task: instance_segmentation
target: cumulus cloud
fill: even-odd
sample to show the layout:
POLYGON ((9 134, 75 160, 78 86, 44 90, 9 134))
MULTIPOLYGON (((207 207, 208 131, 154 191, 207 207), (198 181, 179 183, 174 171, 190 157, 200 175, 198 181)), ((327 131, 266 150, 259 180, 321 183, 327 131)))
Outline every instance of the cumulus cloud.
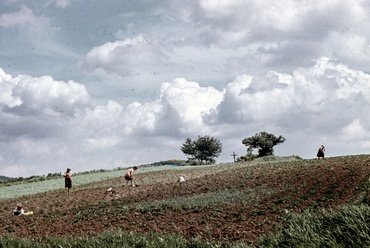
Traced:
MULTIPOLYGON (((260 34, 267 29, 274 35, 283 35, 288 38, 288 35, 293 35, 293 32, 298 32, 298 36, 306 33, 308 37, 308 31, 315 31, 310 35, 311 39, 316 37, 311 35, 323 34, 327 34, 332 30, 342 29, 346 25, 342 25, 349 20, 355 23, 360 23, 368 18, 363 1, 344 2, 330 1, 314 1, 298 2, 293 0, 277 1, 253 1, 229 0, 216 1, 202 0, 198 3, 204 15, 196 16, 200 18, 212 19, 216 22, 214 28, 223 28, 229 30, 231 25, 238 24, 232 28, 242 30, 246 28, 250 28, 252 37, 260 34), (336 18, 339 11, 344 18, 336 18), (228 25, 218 25, 222 21, 228 25), (242 21, 246 25, 241 25, 242 21)), ((265 33, 265 37, 271 35, 265 33)))
POLYGON ((202 121, 202 116, 208 113, 220 103, 223 93, 211 87, 202 87, 197 83, 181 78, 169 82, 163 83, 158 92, 157 98, 145 103, 133 102, 125 107, 114 101, 108 101, 106 105, 96 105, 83 85, 73 81, 65 82, 55 80, 49 76, 35 78, 25 75, 12 77, 1 70, 0 88, 7 89, 0 92, 1 106, 0 118, 2 123, 0 140, 4 149, 7 153, 3 159, 5 164, 12 163, 17 164, 23 162, 12 156, 32 159, 42 164, 50 162, 51 158, 62 160, 63 156, 70 156, 79 152, 80 156, 86 158, 87 154, 93 157, 112 148, 117 153, 121 147, 152 150, 159 149, 158 143, 164 142, 157 137, 164 136, 182 135, 207 133, 207 127, 202 121), (141 137, 146 137, 145 144, 138 139, 136 146, 131 137, 141 137))
POLYGON ((271 120, 284 126, 289 115, 294 113, 303 114, 312 117, 319 115, 319 119, 311 118, 317 128, 325 122, 328 126, 324 131, 328 131, 334 126, 342 127, 360 113, 362 114, 363 118, 367 118, 363 106, 369 105, 370 101, 369 95, 370 89, 367 83, 370 78, 370 76, 360 71, 353 70, 342 64, 336 62, 324 57, 320 59, 311 67, 298 69, 291 74, 281 73, 271 71, 263 78, 254 79, 250 76, 246 75, 238 77, 232 82, 228 84, 225 90, 225 97, 215 112, 210 115, 210 119, 217 118, 212 122, 224 122, 228 123, 241 122, 249 122, 271 120), (335 116, 335 119, 329 120, 335 116))
POLYGON ((14 163, 23 163, 11 155, 17 152, 24 158, 34 158, 41 163, 40 158, 45 158, 44 162, 71 154, 81 157, 76 161, 85 160, 92 164, 104 161, 104 151, 112 155, 111 163, 117 165, 125 160, 140 161, 135 149, 153 153, 159 158, 158 150, 163 150, 163 154, 178 154, 179 147, 186 137, 194 138, 198 135, 215 135, 227 144, 231 143, 265 129, 270 132, 282 134, 293 139, 292 134, 304 129, 323 142, 335 138, 350 143, 359 138, 368 136, 370 128, 367 108, 370 104, 370 89, 367 83, 370 79, 370 75, 350 68, 336 61, 324 57, 317 60, 312 66, 295 70, 292 74, 270 71, 263 78, 245 74, 237 77, 221 91, 209 86, 203 87, 198 83, 181 77, 161 84, 156 97, 147 102, 136 101, 124 106, 112 100, 102 105, 95 104, 84 86, 74 81, 63 82, 55 80, 49 76, 35 78, 25 75, 13 77, 0 70, 1 120, 2 124, 0 141, 6 154, 1 154, 3 164, 14 163), (128 153, 124 159, 119 157, 120 149, 125 149, 128 153), (238 132, 242 126, 246 126, 243 133, 238 132))
POLYGON ((242 139, 263 130, 284 136, 288 141, 274 150, 280 155, 296 154, 305 157, 315 156, 318 145, 325 144, 329 155, 369 151, 368 140, 370 127, 370 99, 368 65, 370 52, 369 43, 370 33, 364 24, 369 22, 369 5, 364 1, 279 1, 205 0, 182 2, 163 0, 152 3, 137 1, 119 1, 111 5, 97 1, 87 5, 77 1, 61 0, 48 0, 43 2, 7 1, 1 3, 0 25, 1 47, 0 68, 0 175, 10 170, 13 175, 32 173, 27 167, 37 168, 38 173, 64 170, 66 164, 75 165, 77 171, 162 160, 172 156, 181 157, 180 144, 188 137, 194 138, 198 135, 213 135, 225 145, 220 160, 229 161, 231 152, 242 153, 245 149, 241 143, 242 139))
MULTIPOLYGON (((255 89, 254 83, 252 77, 247 75, 243 75, 238 77, 232 82, 228 84, 225 90, 225 97, 215 112, 212 113, 213 117, 218 119, 212 122, 224 122, 228 123, 243 122, 260 121, 266 119, 275 119, 281 115, 282 113, 291 108, 294 103, 294 92, 288 87, 289 83, 289 76, 279 75, 288 79, 287 80, 277 81, 272 81, 268 88, 255 89)), ((272 72, 268 76, 274 74, 279 77, 278 73, 272 72)), ((261 85, 257 82, 257 87, 261 85)))
POLYGON ((165 55, 162 51, 161 46, 158 45, 158 41, 152 40, 151 41, 145 40, 141 35, 132 39, 118 40, 113 42, 109 42, 97 47, 95 47, 87 53, 83 65, 91 69, 102 69, 107 72, 116 74, 124 77, 128 76, 132 76, 141 72, 141 71, 136 70, 138 64, 155 66, 157 63, 161 63, 165 55))
POLYGON ((13 78, 9 75, 4 76, 3 72, 0 81, 0 88, 2 89, 0 93, 0 116, 2 124, 1 128, 2 132, 1 139, 6 139, 27 136, 35 139, 58 135, 59 133, 64 132, 59 130, 68 122, 68 119, 73 119, 78 113, 91 106, 90 100, 90 96, 84 86, 73 81, 65 82, 57 81, 49 76, 44 76, 39 78, 35 78, 25 75, 20 75, 13 78))
POLYGON ((4 82, 4 85, 8 85, 7 91, 3 93, 8 100, 4 104, 5 112, 12 113, 16 115, 47 115, 51 116, 58 115, 74 115, 76 110, 87 105, 90 97, 84 85, 76 83, 72 80, 68 82, 55 81, 51 76, 44 76, 36 79, 26 75, 20 75, 4 82))
MULTIPOLYGON (((66 160, 70 160, 72 155, 84 157, 91 153, 108 149, 116 145, 120 141, 119 123, 121 119, 122 106, 112 101, 108 102, 105 106, 95 105, 92 100, 84 85, 71 81, 65 82, 56 80, 49 76, 44 76, 37 78, 25 75, 12 77, 1 70, 0 88, 5 90, 0 91, 0 119, 2 124, 0 128, 0 144, 3 164, 22 167, 25 174, 24 164, 36 164, 43 167, 45 172, 65 167, 66 160)), ((81 158, 76 158, 77 162, 81 158)))
POLYGON ((182 124, 181 129, 184 133, 192 133, 202 131, 205 127, 203 121, 203 116, 210 114, 211 111, 216 108, 223 98, 223 93, 212 87, 200 87, 198 83, 188 81, 182 78, 179 78, 170 83, 163 83, 160 89, 160 97, 162 105, 177 112, 179 118, 182 124))
POLYGON ((168 80, 164 77, 156 78, 160 74, 166 74, 170 73, 172 78, 181 76, 189 78, 189 74, 196 75, 196 79, 201 79, 201 74, 205 70, 210 74, 217 72, 219 78, 228 74, 230 79, 242 74, 263 75, 272 70, 291 73, 299 67, 308 67, 311 61, 323 56, 327 56, 341 60, 350 60, 358 65, 363 67, 361 60, 368 60, 367 31, 360 26, 369 19, 363 0, 350 3, 333 1, 325 2, 319 1, 299 2, 291 0, 282 1, 213 1, 203 0, 193 4, 183 4, 177 10, 175 4, 170 4, 172 10, 166 12, 166 7, 158 6, 152 14, 157 18, 157 13, 166 13, 166 18, 159 18, 158 22, 152 23, 151 30, 143 29, 147 32, 135 32, 131 29, 139 24, 135 23, 127 24, 129 33, 117 32, 122 39, 115 40, 100 44, 89 51, 86 55, 83 63, 85 67, 98 73, 105 73, 118 75, 124 77, 135 77, 141 81, 140 76, 144 74, 149 76, 154 80, 168 80), (223 68, 218 64, 214 63, 215 59, 222 61, 223 68), (343 18, 337 18, 337 13, 341 13, 343 18), (184 23, 180 28, 178 23, 184 23), (356 29, 349 27, 356 26, 356 29))
POLYGON ((124 118, 123 122, 125 127, 126 134, 135 134, 145 133, 149 135, 158 135, 158 133, 166 135, 196 133, 202 133, 207 132, 208 128, 203 122, 203 116, 209 114, 220 102, 224 94, 212 87, 201 87, 198 83, 187 80, 183 78, 179 78, 169 82, 163 83, 159 89, 158 96, 154 101, 146 103, 135 102, 127 106, 126 110, 123 114, 124 118))
POLYGON ((230 62, 227 66, 229 70, 235 71, 241 74, 247 71, 254 74, 259 71, 265 69, 264 73, 270 70, 283 70, 290 73, 298 67, 306 67, 309 62, 321 56, 327 56, 339 59, 350 60, 362 69, 363 59, 368 60, 367 38, 369 34, 362 23, 369 21, 369 16, 363 1, 346 2, 328 1, 304 1, 298 2, 293 0, 279 1, 211 1, 205 0, 200 2, 200 12, 196 16, 196 20, 210 27, 204 28, 199 36, 200 40, 204 43, 215 45, 225 48, 234 47, 248 47, 247 52, 230 58, 230 62), (341 18, 336 17, 341 12, 341 18))

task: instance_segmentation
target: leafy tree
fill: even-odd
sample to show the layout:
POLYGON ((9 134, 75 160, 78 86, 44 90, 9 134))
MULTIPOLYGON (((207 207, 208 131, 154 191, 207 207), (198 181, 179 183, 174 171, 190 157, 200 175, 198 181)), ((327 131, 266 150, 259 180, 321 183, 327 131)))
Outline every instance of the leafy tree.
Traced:
POLYGON ((197 160, 202 164, 203 162, 208 163, 214 163, 215 161, 214 157, 215 158, 219 156, 222 151, 222 145, 220 141, 212 137, 205 135, 207 136, 198 136, 198 139, 193 141, 189 138, 186 139, 184 143, 181 147, 181 151, 186 155, 192 157, 190 158, 195 159, 197 160))
POLYGON ((284 142, 285 142, 286 139, 282 136, 278 136, 278 137, 272 134, 271 134, 264 131, 263 132, 257 133, 253 136, 248 138, 243 139, 241 143, 247 146, 247 156, 252 154, 253 149, 258 148, 258 157, 268 156, 269 155, 273 155, 274 149, 273 151, 273 147, 284 142))
POLYGON ((181 147, 181 151, 185 154, 191 156, 189 157, 195 158, 196 155, 195 146, 194 142, 190 139, 192 138, 187 138, 184 143, 181 147))

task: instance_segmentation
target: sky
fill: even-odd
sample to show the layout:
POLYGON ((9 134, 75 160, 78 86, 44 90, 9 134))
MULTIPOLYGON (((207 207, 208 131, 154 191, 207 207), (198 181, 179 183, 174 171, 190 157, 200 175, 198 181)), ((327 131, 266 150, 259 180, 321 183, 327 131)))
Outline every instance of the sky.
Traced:
POLYGON ((284 143, 274 147, 275 156, 298 156, 309 159, 315 158, 318 147, 325 144, 327 157, 370 153, 370 31, 366 24, 370 22, 370 2, 365 0, 340 1, 336 0, 192 0, 184 1, 162 0, 47 0, 39 1, 17 0, 0 0, 0 175, 12 177, 25 177, 65 171, 68 166, 75 172, 126 167, 174 159, 186 159, 180 148, 187 138, 195 140, 200 136, 208 135, 222 142, 222 153, 216 159, 217 163, 233 162, 233 151, 239 156, 247 154, 242 140, 263 131, 287 138, 284 143))

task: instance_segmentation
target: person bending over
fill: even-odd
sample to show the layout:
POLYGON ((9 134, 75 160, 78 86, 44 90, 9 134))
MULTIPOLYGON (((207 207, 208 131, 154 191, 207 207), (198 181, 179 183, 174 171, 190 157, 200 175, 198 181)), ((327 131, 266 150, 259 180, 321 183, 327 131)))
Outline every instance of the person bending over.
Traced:
POLYGON ((137 169, 137 167, 135 166, 132 168, 128 169, 124 177, 126 182, 126 187, 130 181, 131 185, 131 186, 135 187, 134 173, 137 169))

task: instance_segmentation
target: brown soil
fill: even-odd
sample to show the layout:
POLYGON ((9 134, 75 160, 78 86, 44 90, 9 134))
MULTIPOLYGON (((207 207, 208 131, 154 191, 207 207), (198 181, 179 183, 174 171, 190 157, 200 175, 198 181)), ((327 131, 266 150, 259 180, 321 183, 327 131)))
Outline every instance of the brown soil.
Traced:
MULTIPOLYGON (((215 173, 210 170, 189 170, 186 175, 188 179, 178 193, 174 192, 172 183, 144 183, 138 187, 122 187, 122 179, 114 179, 77 188, 68 194, 62 190, 8 200, 0 201, 0 214, 1 218, 0 233, 15 235, 21 237, 44 238, 48 236, 92 236, 111 230, 142 232, 174 233, 189 237, 199 236, 203 238, 222 241, 256 243, 261 236, 273 232, 275 226, 283 223, 288 212, 300 212, 305 209, 335 208, 358 201, 366 201, 363 196, 367 191, 367 183, 370 173, 370 156, 363 155, 321 160, 310 160, 286 162, 275 165, 269 163, 258 165, 247 164, 234 168, 231 164, 229 169, 221 170, 215 173), (175 200, 192 199, 196 196, 205 196, 218 192, 240 192, 240 196, 224 202, 213 202, 195 206, 184 204, 176 204, 175 200), (25 210, 32 210, 35 214, 21 217, 12 215, 12 210, 18 201, 25 205, 25 210), (109 184, 116 191, 112 194, 106 193, 109 184), (162 209, 155 207, 162 202, 162 209), (154 206, 148 207, 151 202, 154 206)), ((153 172, 136 175, 139 182, 146 182, 150 178, 160 178, 168 172, 153 172)))

